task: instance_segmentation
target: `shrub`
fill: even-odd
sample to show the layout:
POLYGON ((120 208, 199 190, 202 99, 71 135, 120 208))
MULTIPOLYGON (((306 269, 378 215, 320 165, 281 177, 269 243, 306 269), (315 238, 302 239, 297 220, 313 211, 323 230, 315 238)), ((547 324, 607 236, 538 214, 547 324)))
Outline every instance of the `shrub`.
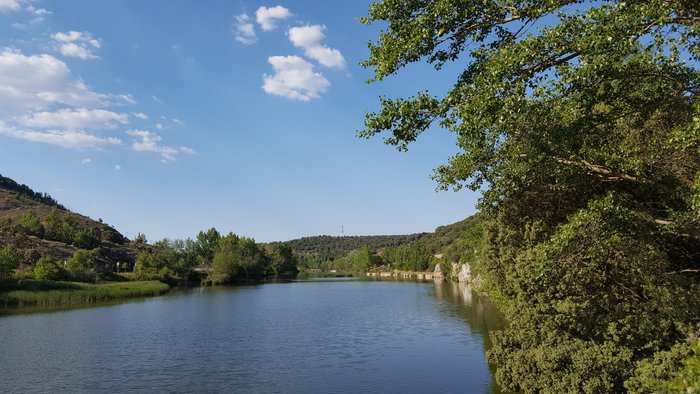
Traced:
POLYGON ((67 276, 66 270, 62 267, 61 267, 57 261, 45 257, 41 257, 38 261, 35 266, 34 271, 34 275, 35 279, 40 280, 59 280, 63 279, 67 276))
POLYGON ((78 230, 75 234, 73 241, 73 245, 81 249, 93 249, 99 246, 100 240, 93 231, 85 230, 78 230))
POLYGON ((20 264, 21 260, 20 254, 12 245, 7 245, 0 250, 0 279, 10 278, 13 270, 20 264))

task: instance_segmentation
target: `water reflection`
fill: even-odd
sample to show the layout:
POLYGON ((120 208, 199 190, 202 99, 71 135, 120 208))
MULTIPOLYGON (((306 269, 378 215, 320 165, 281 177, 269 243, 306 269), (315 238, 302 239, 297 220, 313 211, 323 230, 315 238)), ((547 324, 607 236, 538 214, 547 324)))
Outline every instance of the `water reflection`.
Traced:
POLYGON ((404 394, 484 392, 498 392, 484 359, 484 349, 489 347, 488 332, 504 322, 494 305, 467 286, 449 282, 346 280, 297 282, 225 288, 203 288, 163 297, 111 306, 52 313, 0 317, 0 343, 4 344, 0 357, 0 367, 4 370, 2 391, 23 393, 50 392, 200 392, 371 393, 400 392, 404 394))
POLYGON ((486 295, 480 294, 468 284, 449 281, 441 281, 435 280, 435 296, 444 302, 441 304, 446 314, 454 315, 456 313, 463 317, 470 329, 484 338, 485 349, 489 350, 491 344, 488 332, 500 329, 504 327, 506 323, 505 319, 498 309, 497 305, 488 299, 486 295))

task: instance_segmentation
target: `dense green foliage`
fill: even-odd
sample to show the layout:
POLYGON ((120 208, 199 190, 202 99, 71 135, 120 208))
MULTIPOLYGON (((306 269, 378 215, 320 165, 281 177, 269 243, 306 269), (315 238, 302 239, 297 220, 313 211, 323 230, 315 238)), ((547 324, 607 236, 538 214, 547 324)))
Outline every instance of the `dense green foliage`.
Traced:
MULTIPOLYGON (((413 62, 425 59, 439 68, 452 61, 468 62, 452 88, 441 98, 422 92, 409 99, 381 98, 381 111, 368 114, 362 138, 389 132, 386 142, 404 150, 435 123, 456 134, 460 152, 435 171, 440 188, 486 187, 480 206, 484 220, 484 248, 474 251, 479 263, 474 265, 494 294, 504 301, 511 325, 496 335, 489 359, 497 364, 497 380, 510 390, 553 392, 651 392, 697 374, 687 349, 700 332, 700 123, 699 83, 700 5, 697 1, 534 1, 389 0, 373 4, 363 23, 385 21, 389 25, 370 46, 370 58, 363 64, 374 69, 377 81, 413 62)), ((697 385, 697 381, 683 383, 678 389, 697 385)))
MULTIPOLYGON (((439 227, 432 233, 424 233, 401 236, 379 236, 355 237, 349 242, 348 237, 321 236, 303 239, 302 246, 309 245, 306 240, 312 239, 316 242, 324 241, 331 245, 335 245, 337 253, 344 252, 332 259, 327 257, 322 248, 295 250, 298 267, 302 271, 319 271, 328 272, 332 270, 348 273, 363 273, 370 269, 380 266, 387 268, 409 271, 419 271, 432 270, 436 262, 472 262, 475 258, 475 249, 481 246, 483 235, 483 226, 477 215, 449 225, 439 227), (374 241, 356 248, 356 241, 369 240, 374 241), (355 248, 348 251, 343 250, 351 246, 355 248)), ((296 240, 289 243, 292 248, 300 243, 296 240)), ((452 265, 444 264, 444 269, 452 265)))
POLYGON ((37 202, 51 206, 53 206, 65 211, 67 210, 64 206, 60 204, 48 194, 36 192, 24 184, 20 184, 9 178, 0 175, 0 189, 5 189, 16 192, 25 197, 37 202))
POLYGON ((380 254, 383 264, 389 264, 392 268, 410 271, 419 271, 432 270, 436 262, 441 261, 448 264, 443 264, 443 270, 451 268, 450 262, 464 262, 471 263, 475 260, 474 249, 480 247, 482 239, 482 225, 478 215, 476 215, 461 221, 445 226, 438 227, 435 232, 427 234, 413 241, 398 246, 384 249, 380 254))
POLYGON ((339 258, 334 261, 332 267, 336 270, 342 272, 353 272, 364 273, 372 267, 380 264, 381 260, 377 255, 376 257, 369 246, 365 246, 352 251, 345 256, 339 258))
POLYGON ((0 279, 6 279, 10 277, 14 269, 19 265, 21 261, 21 257, 19 253, 15 248, 10 245, 6 245, 0 249, 0 279))
POLYGON ((256 243, 252 238, 240 237, 233 233, 223 236, 214 228, 205 231, 200 231, 195 239, 177 240, 164 239, 149 246, 144 242, 134 240, 133 244, 140 250, 134 268, 135 278, 142 280, 159 280, 172 284, 180 282, 192 282, 198 279, 195 269, 206 273, 206 278, 215 283, 227 283, 293 275, 297 272, 297 259, 288 245, 279 243, 265 247, 256 243))
POLYGON ((322 261, 331 260, 347 255, 351 251, 367 246, 374 250, 389 247, 394 247, 421 238, 425 233, 401 235, 365 236, 331 236, 327 235, 308 237, 292 240, 286 242, 295 252, 318 256, 322 261))
POLYGON ((57 261, 45 257, 41 257, 34 266, 33 273, 34 278, 38 280, 47 280, 56 281, 60 280, 67 279, 68 274, 64 267, 60 266, 57 261))
POLYGON ((242 279, 256 279, 266 277, 270 270, 270 262, 264 250, 253 239, 244 237, 239 237, 234 234, 230 234, 220 239, 212 263, 212 279, 216 282, 223 283, 227 283, 242 279))
POLYGON ((278 276, 281 277, 285 277, 294 276, 298 271, 298 259, 294 253, 290 245, 286 243, 273 243, 275 244, 268 245, 265 250, 270 260, 270 270, 278 276))
POLYGON ((19 223, 19 227, 25 234, 30 235, 36 236, 40 238, 43 238, 45 234, 45 229, 43 225, 39 219, 33 211, 29 211, 23 217, 19 223))

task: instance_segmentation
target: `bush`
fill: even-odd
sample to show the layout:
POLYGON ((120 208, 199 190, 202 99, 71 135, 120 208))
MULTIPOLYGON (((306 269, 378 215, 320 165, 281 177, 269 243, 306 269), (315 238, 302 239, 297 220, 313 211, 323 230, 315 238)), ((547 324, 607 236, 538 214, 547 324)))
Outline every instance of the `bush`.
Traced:
POLYGON ((164 283, 170 285, 176 285, 179 279, 174 271, 166 267, 163 267, 159 269, 155 268, 145 268, 139 265, 138 264, 134 273, 133 278, 138 281, 151 281, 156 280, 164 283))
POLYGON ((35 266, 34 271, 34 275, 35 279, 40 280, 61 280, 66 278, 67 274, 66 270, 62 267, 54 260, 45 257, 41 257, 38 261, 35 266))
POLYGON ((21 258, 19 252, 15 248, 10 245, 6 245, 4 248, 0 249, 0 279, 5 279, 10 277, 14 269, 20 264, 21 258))
POLYGON ((81 249, 85 249, 89 250, 98 247, 100 243, 100 239, 91 231, 87 230, 80 230, 75 233, 73 241, 73 245, 81 249))
POLYGON ((66 262, 66 266, 72 278, 77 281, 86 282, 94 282, 96 279, 94 257, 94 253, 90 251, 80 249, 74 252, 73 257, 66 262))
POLYGON ((28 235, 33 235, 43 239, 45 230, 39 219, 33 211, 28 211, 22 219, 19 224, 20 228, 28 235))

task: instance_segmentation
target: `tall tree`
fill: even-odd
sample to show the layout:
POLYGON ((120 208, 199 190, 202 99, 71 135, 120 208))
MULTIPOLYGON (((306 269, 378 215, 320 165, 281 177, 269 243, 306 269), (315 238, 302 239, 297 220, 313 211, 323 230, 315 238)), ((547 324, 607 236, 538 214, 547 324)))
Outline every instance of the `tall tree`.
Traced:
POLYGON ((201 231, 197 234, 195 249, 198 255, 199 263, 204 266, 210 266, 222 235, 213 227, 205 232, 201 231))
POLYGON ((564 0, 390 0, 372 4, 364 23, 387 22, 387 27, 370 47, 370 58, 363 64, 374 69, 374 82, 395 73, 408 64, 425 59, 438 69, 450 62, 466 65, 451 89, 440 98, 423 91, 408 99, 381 97, 381 110, 367 115, 361 138, 387 133, 386 142, 404 150, 434 124, 455 133, 460 151, 433 175, 441 188, 486 187, 480 206, 489 219, 482 261, 475 266, 495 292, 508 302, 512 326, 496 337, 490 356, 498 365, 497 379, 512 390, 604 392, 625 390, 653 391, 675 374, 700 332, 700 142, 699 72, 700 50, 700 3, 694 0, 584 1, 564 0))
POLYGON ((269 257, 271 269, 272 273, 279 277, 280 276, 289 276, 298 273, 297 264, 297 260, 294 255, 292 248, 286 243, 275 243, 267 246, 267 253, 269 257))
POLYGON ((0 248, 0 279, 6 279, 10 277, 13 271, 21 262, 21 257, 19 253, 12 245, 6 245, 2 248, 0 248))

